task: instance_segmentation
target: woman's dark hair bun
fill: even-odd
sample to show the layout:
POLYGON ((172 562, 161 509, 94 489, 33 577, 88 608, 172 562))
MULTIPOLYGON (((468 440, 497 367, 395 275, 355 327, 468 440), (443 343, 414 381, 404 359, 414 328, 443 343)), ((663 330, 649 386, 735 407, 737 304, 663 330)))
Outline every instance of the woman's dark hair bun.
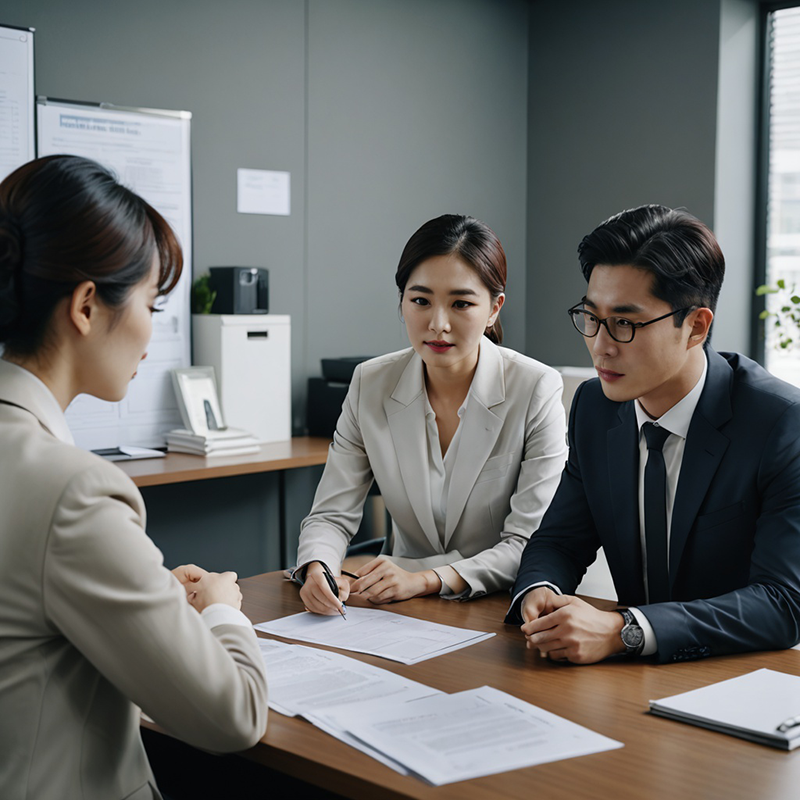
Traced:
POLYGON ((133 287, 148 277, 157 263, 159 294, 167 294, 179 280, 183 264, 180 244, 165 219, 143 199, 119 183, 111 172, 93 160, 71 155, 52 155, 31 161, 17 168, 0 182, 0 339, 5 353, 18 359, 32 356, 44 345, 55 308, 83 281, 94 281, 98 299, 116 314, 120 314, 133 287))
POLYGON ((22 253, 21 231, 15 221, 8 215, 0 211, 0 333, 5 328, 14 323, 20 312, 17 277, 21 269, 22 253))

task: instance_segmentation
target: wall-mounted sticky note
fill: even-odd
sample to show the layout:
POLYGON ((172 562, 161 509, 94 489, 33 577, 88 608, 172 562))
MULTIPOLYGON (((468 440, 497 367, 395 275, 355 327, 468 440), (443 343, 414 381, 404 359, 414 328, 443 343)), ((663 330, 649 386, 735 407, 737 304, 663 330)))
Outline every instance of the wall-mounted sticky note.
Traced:
POLYGON ((290 173, 283 171, 259 170, 238 168, 237 173, 237 209, 238 213, 276 215, 290 215, 290 173))

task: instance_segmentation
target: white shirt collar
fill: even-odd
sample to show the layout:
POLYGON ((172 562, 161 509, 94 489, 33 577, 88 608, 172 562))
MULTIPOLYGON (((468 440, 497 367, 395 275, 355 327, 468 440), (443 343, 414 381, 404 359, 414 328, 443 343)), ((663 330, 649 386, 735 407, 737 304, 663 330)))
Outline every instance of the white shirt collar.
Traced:
POLYGON ((652 419, 643 408, 637 398, 635 402, 635 408, 637 423, 637 429, 641 434, 642 426, 647 422, 655 422, 672 433, 686 439, 691 421, 705 384, 708 367, 707 357, 704 357, 702 374, 693 388, 676 404, 656 420, 652 419))
MULTIPOLYGON (((426 416, 435 415, 435 413, 430 403, 427 393, 427 389, 423 382, 423 390, 425 406, 425 412, 426 416)), ((457 414, 460 420, 462 418, 468 403, 471 392, 471 387, 463 402, 457 411, 457 414)))
POLYGON ((32 412, 41 423, 57 438, 65 443, 74 445, 74 439, 66 421, 63 410, 53 394, 44 382, 31 372, 20 366, 0 358, 0 378, 9 378, 13 383, 13 387, 8 393, 0 391, 0 395, 32 412))

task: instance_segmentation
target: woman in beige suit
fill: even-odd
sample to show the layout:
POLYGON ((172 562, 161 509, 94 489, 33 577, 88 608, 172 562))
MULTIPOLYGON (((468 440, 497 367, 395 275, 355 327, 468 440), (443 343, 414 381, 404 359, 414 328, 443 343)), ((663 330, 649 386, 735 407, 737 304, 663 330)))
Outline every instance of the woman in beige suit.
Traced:
POLYGON ((411 348, 366 362, 356 368, 311 512, 302 524, 295 577, 304 582, 300 594, 309 611, 336 614, 352 592, 376 604, 436 593, 449 598, 477 597, 512 585, 523 548, 540 521, 556 489, 566 453, 561 379, 554 369, 501 346, 502 332, 498 316, 505 300, 506 260, 500 241, 485 224, 471 217, 444 215, 423 225, 406 244, 395 276, 411 348), (347 546, 358 527, 366 495, 373 480, 377 481, 393 523, 393 550, 359 568, 351 579, 339 573, 347 546), (329 577, 338 584, 338 599, 331 589, 329 577))
POLYGON ((145 511, 138 489, 116 466, 74 446, 62 412, 79 392, 110 401, 120 401, 146 352, 158 299, 176 284, 183 265, 179 245, 163 217, 92 161, 72 156, 53 156, 25 164, 0 183, 0 339, 5 349, 0 364, 0 736, 0 795, 4 800, 82 798, 160 798, 139 736, 139 706, 169 732, 199 747, 227 752, 254 745, 266 727, 267 701, 264 668, 252 627, 240 610, 241 598, 234 573, 210 574, 193 565, 167 571, 159 551, 144 533, 145 511))

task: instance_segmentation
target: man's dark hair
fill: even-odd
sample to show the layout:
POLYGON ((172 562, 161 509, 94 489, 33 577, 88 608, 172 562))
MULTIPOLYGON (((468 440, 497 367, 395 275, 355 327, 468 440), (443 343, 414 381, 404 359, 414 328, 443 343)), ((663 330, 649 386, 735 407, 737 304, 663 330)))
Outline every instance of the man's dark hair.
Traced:
MULTIPOLYGON (((595 266, 599 264, 612 266, 629 265, 652 273, 653 279, 652 294, 669 304, 673 310, 689 308, 706 307, 714 312, 724 276, 725 266, 724 258, 716 238, 707 226, 684 210, 677 210, 659 205, 646 205, 618 213, 604 222, 582 240, 578 248, 580 265, 587 283, 595 266)), ((688 312, 674 316, 675 327, 681 327, 688 312)))

